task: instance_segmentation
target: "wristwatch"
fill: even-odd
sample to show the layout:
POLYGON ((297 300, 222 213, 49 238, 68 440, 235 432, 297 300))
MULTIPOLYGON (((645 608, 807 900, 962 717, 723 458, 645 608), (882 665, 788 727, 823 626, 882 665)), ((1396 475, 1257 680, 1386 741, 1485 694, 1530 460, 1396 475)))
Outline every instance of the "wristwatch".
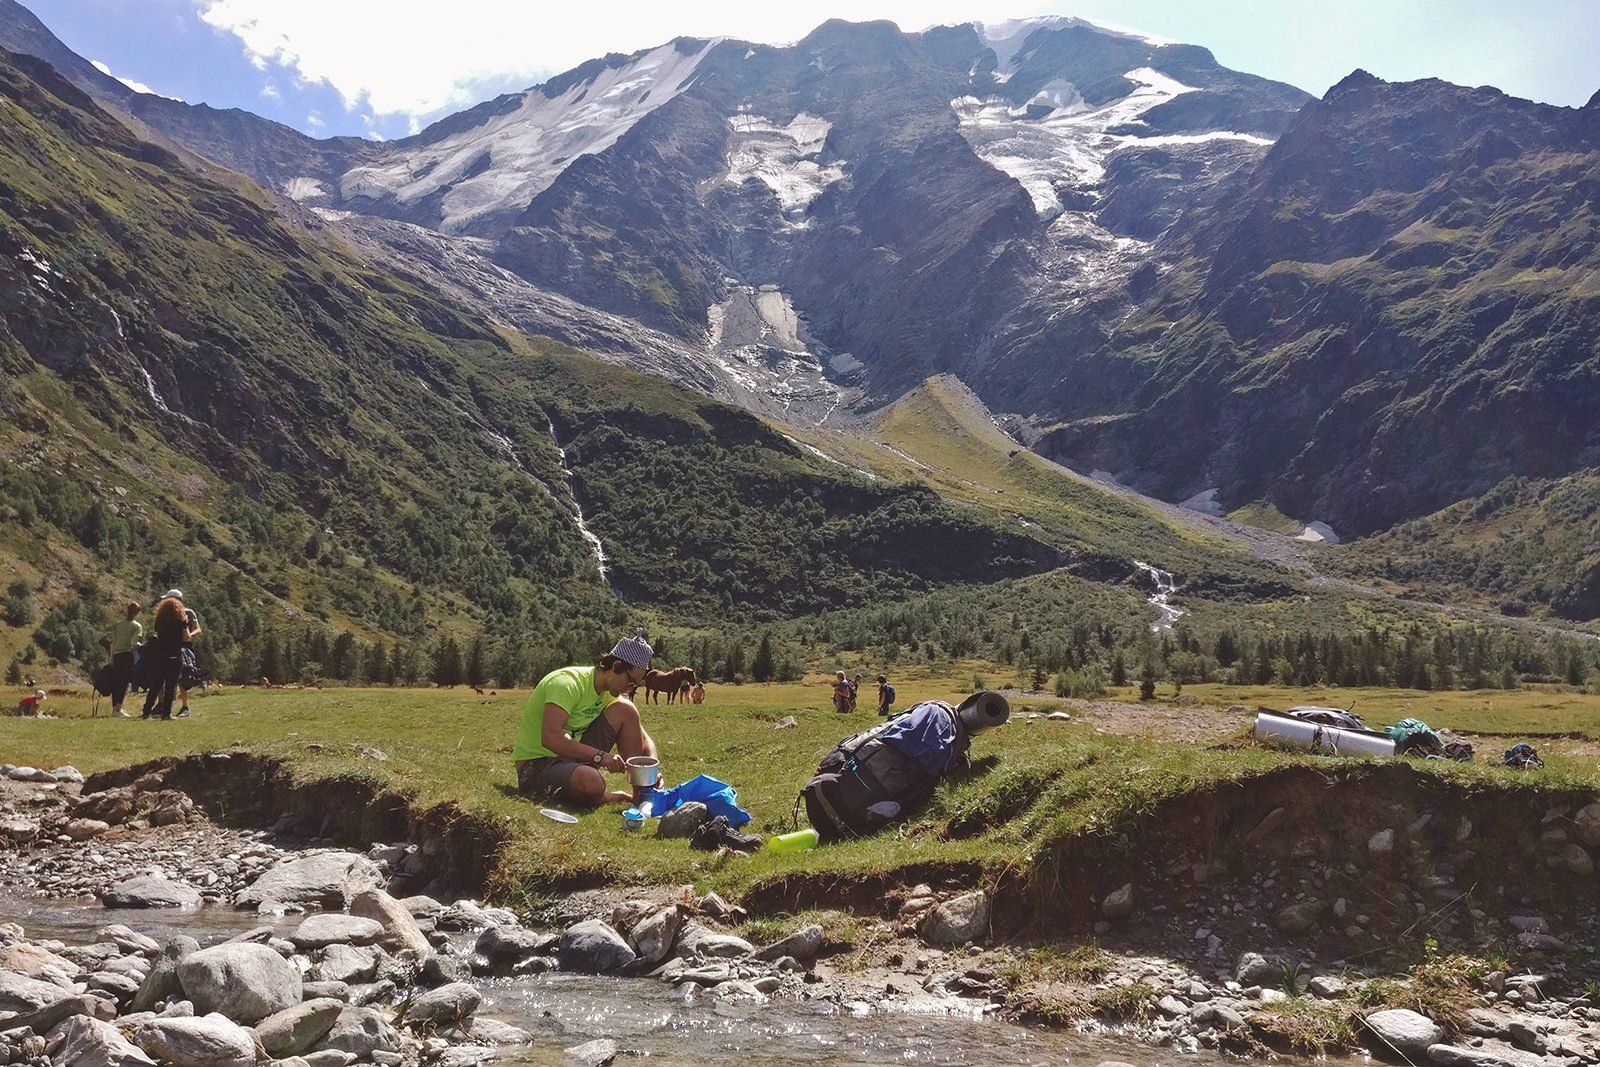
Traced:
POLYGON ((594 754, 591 762, 597 767, 601 765, 605 754, 601 751, 597 750, 594 754))

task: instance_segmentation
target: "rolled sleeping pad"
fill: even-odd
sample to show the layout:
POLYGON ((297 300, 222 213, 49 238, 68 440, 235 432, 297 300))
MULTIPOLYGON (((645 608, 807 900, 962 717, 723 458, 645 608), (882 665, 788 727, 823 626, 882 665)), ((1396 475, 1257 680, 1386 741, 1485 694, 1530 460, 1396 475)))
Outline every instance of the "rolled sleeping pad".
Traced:
POLYGON ((1396 754, 1395 742, 1386 735, 1375 731, 1358 731, 1320 725, 1267 711, 1260 711, 1252 731, 1254 737, 1263 743, 1328 755, 1353 755, 1392 756, 1396 754))
POLYGON ((961 702, 957 709, 957 716, 970 734, 1004 724, 1009 719, 1009 704, 1001 694, 991 691, 981 691, 971 695, 961 702))

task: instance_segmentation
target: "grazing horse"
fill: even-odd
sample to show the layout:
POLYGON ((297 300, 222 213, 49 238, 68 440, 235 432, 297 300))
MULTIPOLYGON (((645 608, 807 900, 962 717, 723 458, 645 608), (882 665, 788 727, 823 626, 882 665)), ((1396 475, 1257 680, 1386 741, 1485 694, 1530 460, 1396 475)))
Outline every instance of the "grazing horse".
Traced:
POLYGON ((651 669, 645 674, 644 684, 647 700, 651 703, 657 703, 656 696, 660 692, 667 694, 669 704, 684 686, 697 684, 698 680, 693 669, 687 666, 681 666, 669 671, 651 669))

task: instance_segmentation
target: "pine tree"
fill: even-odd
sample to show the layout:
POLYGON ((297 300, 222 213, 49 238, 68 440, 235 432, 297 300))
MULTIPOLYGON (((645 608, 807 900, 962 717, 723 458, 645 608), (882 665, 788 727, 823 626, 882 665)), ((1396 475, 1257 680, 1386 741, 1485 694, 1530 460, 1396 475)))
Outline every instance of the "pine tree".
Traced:
POLYGON ((467 654, 464 669, 464 677, 467 685, 477 688, 484 685, 488 677, 488 668, 487 663, 488 653, 484 639, 481 633, 474 637, 467 654))
POLYGON ((257 676, 264 678, 271 684, 281 684, 286 680, 284 663, 277 633, 268 633, 264 641, 257 676))
POLYGON ((1147 659, 1143 665, 1141 673, 1140 700, 1149 700, 1154 698, 1156 689, 1156 672, 1154 664, 1151 660, 1147 659))
POLYGON ((445 635, 434 654, 432 670, 430 676, 434 684, 441 687, 453 687, 461 684, 463 673, 461 648, 452 636, 445 635))
POLYGON ((1127 684, 1128 676, 1126 662, 1122 650, 1118 649, 1113 653, 1111 668, 1112 684, 1119 687, 1127 684))
POLYGON ((772 681, 775 669, 771 644, 770 633, 764 632, 762 636, 755 656, 751 664, 751 675, 754 681, 759 683, 772 681))

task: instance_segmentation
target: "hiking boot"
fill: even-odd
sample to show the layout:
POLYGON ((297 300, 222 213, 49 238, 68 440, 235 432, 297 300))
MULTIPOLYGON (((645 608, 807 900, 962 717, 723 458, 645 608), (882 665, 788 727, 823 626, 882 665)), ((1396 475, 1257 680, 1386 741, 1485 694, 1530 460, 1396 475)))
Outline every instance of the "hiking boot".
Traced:
POLYGON ((113 717, 125 719, 129 719, 134 717, 124 710, 118 709, 113 713, 113 717))
POLYGON ((190 717, 190 710, 187 706, 183 706, 176 712, 175 717, 178 718, 185 718, 190 717))
POLYGON ((690 847, 697 850, 712 851, 724 847, 741 852, 752 852, 762 847, 764 840, 760 835, 740 833, 731 826, 726 817, 719 815, 704 823, 694 831, 690 841, 690 847))

